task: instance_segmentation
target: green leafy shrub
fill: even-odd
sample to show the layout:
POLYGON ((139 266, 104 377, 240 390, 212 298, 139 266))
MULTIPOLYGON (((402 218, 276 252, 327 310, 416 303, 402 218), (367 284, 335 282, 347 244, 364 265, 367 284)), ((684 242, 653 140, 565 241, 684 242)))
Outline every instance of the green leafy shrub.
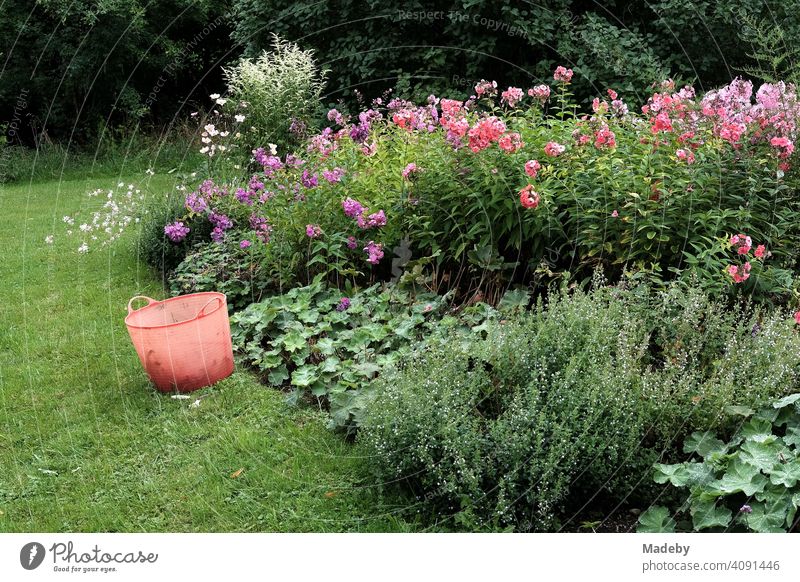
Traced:
MULTIPOLYGON (((678 464, 656 464, 655 482, 689 489, 689 497, 678 513, 688 512, 688 524, 680 524, 694 531, 707 530, 715 531, 744 530, 759 532, 782 532, 796 528, 798 524, 797 511, 800 506, 800 394, 793 394, 773 403, 771 407, 758 412, 742 407, 735 407, 730 411, 748 418, 727 444, 709 432, 695 433, 684 443, 684 452, 693 456, 689 461, 678 464)), ((675 531, 677 524, 665 507, 654 506, 639 517, 639 531, 648 532, 675 531)))
POLYGON ((553 302, 547 311, 540 308, 529 317, 488 325, 487 336, 466 347, 447 345, 418 352, 396 371, 387 373, 377 381, 359 437, 374 457, 374 469, 383 481, 405 480, 434 513, 456 514, 456 522, 470 528, 514 529, 524 531, 552 530, 591 498, 628 494, 638 475, 658 457, 656 450, 640 445, 650 420, 641 404, 639 359, 647 338, 641 322, 626 315, 621 304, 607 306, 584 295, 570 300, 553 302))
POLYGON ((257 249, 243 248, 238 245, 227 242, 213 243, 199 244, 183 259, 169 278, 170 291, 173 295, 213 291, 225 293, 230 309, 241 309, 252 303, 258 302, 271 282, 270 274, 257 249))
POLYGON ((602 507, 604 500, 649 504, 655 493, 645 482, 652 461, 674 462, 680 459, 680 448, 693 430, 733 429, 723 413, 727 406, 759 406, 800 386, 800 336, 785 314, 722 313, 698 291, 681 298, 682 289, 654 293, 640 287, 600 287, 591 292, 553 293, 545 306, 540 303, 533 312, 485 324, 486 335, 421 348, 373 382, 360 437, 375 459, 373 466, 380 482, 402 481, 416 493, 429 513, 454 515, 457 522, 468 527, 552 530, 564 525, 589 506, 602 507))

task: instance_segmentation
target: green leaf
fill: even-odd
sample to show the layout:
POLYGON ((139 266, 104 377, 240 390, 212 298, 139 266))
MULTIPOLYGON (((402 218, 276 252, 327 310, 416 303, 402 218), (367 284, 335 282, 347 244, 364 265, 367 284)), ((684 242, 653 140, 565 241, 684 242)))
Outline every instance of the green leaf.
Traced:
MULTIPOLYGON (((779 460, 778 456, 782 449, 781 445, 773 441, 760 442, 755 440, 747 440, 740 448, 739 459, 744 462, 768 474, 779 460)), ((770 438, 774 439, 774 435, 769 435, 770 438)), ((756 435, 760 438, 764 435, 756 435)))
POLYGON ((267 378, 271 385, 278 387, 282 385, 289 378, 289 374, 287 369, 285 365, 279 367, 274 369, 268 374, 267 378))
POLYGON ((721 493, 737 493, 741 492, 748 496, 751 496, 758 492, 763 491, 768 482, 767 478, 761 475, 758 468, 735 458, 729 464, 727 470, 721 479, 715 483, 721 493))
POLYGON ((771 422, 765 419, 757 418, 753 418, 742 426, 739 434, 746 439, 759 435, 772 435, 772 426, 771 422))
POLYGON ((689 453, 696 453, 702 457, 707 458, 712 454, 725 454, 727 451, 727 445, 722 441, 716 438, 712 432, 694 432, 684 443, 684 452, 689 453))
POLYGON ((306 340, 301 333, 295 330, 292 330, 282 337, 282 341, 287 351, 292 352, 299 350, 306 346, 306 340))
POLYGON ((333 373, 338 372, 339 368, 341 364, 341 361, 338 357, 332 356, 325 359, 319 367, 321 373, 333 373))
POLYGON ((753 409, 745 406, 727 406, 725 409, 729 414, 734 415, 738 415, 746 417, 751 416, 756 412, 753 409))
POLYGON ((298 313, 298 320, 302 322, 307 324, 316 323, 319 319, 320 315, 319 311, 312 309, 298 313))
POLYGON ((800 459, 795 459, 788 463, 779 464, 770 474, 770 482, 776 485, 782 485, 788 488, 794 488, 798 481, 800 481, 800 459))
POLYGON ((695 530, 701 530, 716 527, 727 527, 730 523, 732 516, 731 510, 723 506, 719 506, 714 499, 701 499, 697 498, 692 500, 690 508, 690 512, 692 516, 693 526, 695 530))
POLYGON ((752 512, 748 514, 741 514, 742 520, 751 530, 761 533, 781 533, 785 531, 783 525, 785 521, 788 508, 784 505, 771 504, 755 502, 751 504, 752 512))
POLYGON ((322 355, 329 356, 333 355, 335 353, 334 344, 334 340, 328 337, 323 337, 316 341, 315 347, 322 355))
POLYGON ((662 506, 653 506, 639 516, 638 520, 639 526, 636 530, 641 533, 671 533, 675 531, 676 522, 672 518, 668 509, 662 506))
POLYGON ((787 428, 785 436, 783 437, 783 441, 788 445, 794 446, 796 449, 800 449, 800 428, 791 427, 787 428))
POLYGON ((358 372, 360 374, 370 379, 378 372, 380 371, 380 366, 374 363, 370 362, 365 362, 358 364, 355 368, 358 372))
POLYGON ((305 365, 298 368, 292 373, 291 380, 291 384, 300 387, 308 387, 319 378, 316 366, 309 365, 305 365))
POLYGON ((773 407, 777 409, 786 407, 800 400, 800 393, 796 393, 785 397, 773 403, 773 407))

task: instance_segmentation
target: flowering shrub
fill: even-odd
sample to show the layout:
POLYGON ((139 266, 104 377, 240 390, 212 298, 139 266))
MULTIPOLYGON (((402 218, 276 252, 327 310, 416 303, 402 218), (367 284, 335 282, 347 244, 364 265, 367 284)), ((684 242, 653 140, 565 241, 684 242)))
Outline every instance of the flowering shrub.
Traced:
POLYGON ((333 281, 386 278, 390 270, 386 255, 404 239, 410 242, 411 261, 426 261, 436 277, 464 290, 477 288, 493 299, 509 280, 523 283, 556 277, 588 279, 598 266, 613 277, 632 272, 658 283, 673 277, 695 278, 707 292, 755 294, 759 298, 786 300, 792 290, 800 230, 795 218, 800 202, 791 192, 798 179, 791 165, 800 109, 793 86, 765 83, 754 95, 751 83, 739 80, 699 98, 691 88, 664 81, 636 115, 613 88, 594 100, 591 114, 577 115, 568 90, 575 73, 560 67, 554 75, 555 89, 498 90, 495 82, 481 81, 466 102, 431 96, 423 106, 399 99, 375 99, 370 108, 352 117, 333 108, 327 115, 332 125, 307 140, 304 152, 279 154, 278 147, 253 149, 249 176, 228 180, 207 179, 186 197, 186 214, 166 226, 177 241, 201 222, 210 223, 213 240, 237 238, 240 244, 266 244, 265 260, 299 267, 276 285, 307 283, 320 272, 333 281), (739 232, 745 234, 768 250, 768 256, 737 256, 733 264, 723 243, 739 232))
POLYGON ((242 118, 247 117, 248 132, 245 143, 250 146, 246 151, 270 142, 277 144, 280 149, 284 150, 301 143, 311 129, 314 115, 319 107, 319 99, 324 86, 326 73, 319 70, 312 51, 303 51, 296 45, 272 35, 272 52, 263 51, 257 59, 242 58, 235 66, 223 69, 228 85, 228 97, 231 104, 246 103, 246 110, 238 113, 242 118))

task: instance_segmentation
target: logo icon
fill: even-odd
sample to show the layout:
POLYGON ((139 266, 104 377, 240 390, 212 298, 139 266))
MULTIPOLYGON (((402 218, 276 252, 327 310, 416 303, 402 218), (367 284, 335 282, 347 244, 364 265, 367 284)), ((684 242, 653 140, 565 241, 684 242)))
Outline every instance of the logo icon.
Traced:
POLYGON ((40 566, 44 559, 46 554, 44 546, 37 542, 30 542, 23 546, 20 552, 20 562, 23 568, 27 570, 33 570, 40 566))

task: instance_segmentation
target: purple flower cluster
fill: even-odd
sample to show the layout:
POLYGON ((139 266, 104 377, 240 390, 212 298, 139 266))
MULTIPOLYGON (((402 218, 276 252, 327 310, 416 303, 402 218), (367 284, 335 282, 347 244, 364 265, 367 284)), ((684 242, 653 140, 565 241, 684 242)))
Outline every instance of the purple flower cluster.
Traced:
POLYGON ((205 212, 208 208, 208 204, 205 198, 197 192, 192 192, 186 196, 185 203, 185 208, 192 213, 199 214, 205 212))
POLYGON ((271 237, 272 227, 266 218, 254 214, 250 216, 249 221, 250 226, 255 232, 257 237, 265 244, 269 242, 271 237))
POLYGON ((312 174, 307 171, 309 170, 304 170, 302 176, 301 182, 305 188, 315 188, 318 184, 318 178, 316 173, 312 174))
POLYGON ((357 218, 361 216, 364 212, 364 208, 359 202, 349 197, 342 202, 343 209, 346 216, 350 218, 357 218))
POLYGON ((241 203, 249 205, 253 205, 254 202, 252 196, 254 194, 252 191, 241 188, 237 188, 235 194, 235 198, 241 203))
POLYGON ((382 249, 382 244, 370 240, 364 248, 363 250, 368 254, 367 262, 373 264, 378 264, 383 257, 384 257, 384 253, 382 249))
POLYGON ((310 238, 315 238, 319 237, 322 233, 322 229, 318 225, 308 224, 306 227, 306 235, 310 238))
POLYGON ((360 124, 353 125, 351 129, 349 134, 352 140, 357 143, 362 143, 366 141, 369 136, 369 132, 370 128, 368 124, 364 123, 358 123, 360 124))
POLYGON ((332 122, 338 125, 344 125, 346 122, 346 118, 335 108, 330 110, 327 114, 327 119, 332 122))
POLYGON ((377 228, 385 226, 387 221, 386 216, 383 210, 379 210, 378 212, 371 214, 365 218, 363 213, 358 216, 357 220, 359 228, 366 230, 366 229, 377 228))
POLYGON ((172 242, 177 243, 183 241, 190 231, 190 228, 180 221, 176 221, 176 222, 169 224, 164 227, 164 233, 172 242))
POLYGON ((233 222, 225 215, 212 211, 209 215, 209 221, 216 226, 212 229, 211 237, 214 242, 220 242, 224 239, 225 231, 229 229, 233 226, 233 222))
POLYGON ((336 310, 341 312, 346 310, 350 307, 351 303, 350 299, 347 297, 342 297, 339 302, 339 303, 336 308, 336 310))
POLYGON ((345 170, 336 166, 333 170, 323 170, 322 174, 324 179, 330 183, 336 183, 340 182, 343 175, 345 174, 345 170))
POLYGON ((284 166, 279 157, 268 153, 264 148, 258 148, 252 152, 255 161, 263 167, 264 173, 267 178, 271 177, 275 172, 283 168, 284 166))
POLYGON ((347 247, 352 250, 357 248, 357 241, 355 237, 353 236, 348 236, 347 243, 347 247))

